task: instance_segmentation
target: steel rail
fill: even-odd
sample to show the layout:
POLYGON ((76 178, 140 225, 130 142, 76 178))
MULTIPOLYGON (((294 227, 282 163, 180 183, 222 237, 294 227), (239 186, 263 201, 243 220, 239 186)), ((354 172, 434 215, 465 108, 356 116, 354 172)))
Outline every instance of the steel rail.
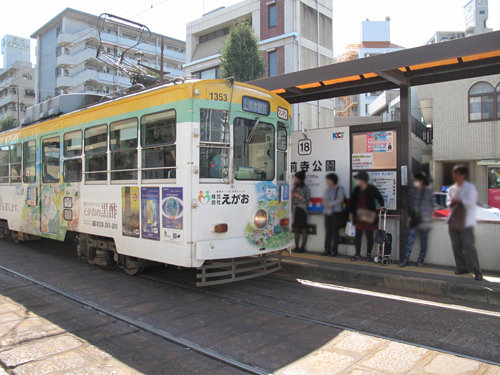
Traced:
POLYGON ((199 354, 235 368, 251 374, 260 375, 271 375, 272 372, 237 360, 228 356, 218 353, 211 349, 202 346, 192 341, 177 336, 165 330, 153 327, 152 325, 142 322, 102 306, 86 299, 60 289, 46 282, 38 280, 6 267, 0 265, 0 270, 2 270, 53 292, 78 303, 84 306, 89 307, 96 311, 106 315, 112 318, 153 334, 183 347, 191 350, 199 354))
MULTIPOLYGON (((402 339, 392 337, 356 328, 356 329, 342 324, 325 321, 305 316, 284 311, 270 307, 263 306, 248 302, 232 297, 225 296, 221 294, 194 287, 145 275, 141 275, 140 277, 151 281, 183 289, 218 298, 231 303, 237 304, 261 311, 264 311, 315 324, 322 325, 351 332, 364 334, 368 336, 396 342, 402 344, 420 347, 429 350, 473 360, 497 366, 500 366, 500 362, 441 348, 435 346, 417 343, 402 339)), ((289 280, 278 278, 279 280, 289 282, 289 280)))

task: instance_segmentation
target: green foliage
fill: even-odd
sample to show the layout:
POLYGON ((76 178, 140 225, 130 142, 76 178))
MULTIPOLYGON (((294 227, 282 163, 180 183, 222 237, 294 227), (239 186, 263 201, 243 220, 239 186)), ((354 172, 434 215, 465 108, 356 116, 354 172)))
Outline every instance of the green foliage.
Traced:
POLYGON ((12 115, 8 115, 0 119, 0 132, 12 129, 17 127, 18 125, 17 121, 12 115))
POLYGON ((253 32, 252 28, 248 22, 242 22, 231 27, 228 38, 221 52, 221 65, 223 77, 226 78, 232 77, 238 81, 245 82, 260 78, 264 75, 266 68, 266 63, 258 47, 258 42, 253 32))

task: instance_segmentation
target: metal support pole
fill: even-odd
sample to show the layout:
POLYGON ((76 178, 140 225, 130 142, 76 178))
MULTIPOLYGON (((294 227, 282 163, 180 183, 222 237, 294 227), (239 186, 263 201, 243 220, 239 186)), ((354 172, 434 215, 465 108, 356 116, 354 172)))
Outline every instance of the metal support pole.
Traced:
POLYGON ((399 200, 400 208, 400 224, 399 255, 400 260, 403 258, 405 249, 408 231, 409 203, 409 184, 412 179, 411 131, 411 87, 404 85, 400 85, 400 111, 401 123, 399 135, 399 156, 400 178, 400 196, 399 200))
POLYGON ((164 39, 162 35, 161 40, 161 46, 160 65, 160 75, 159 80, 160 84, 163 84, 164 76, 164 39))

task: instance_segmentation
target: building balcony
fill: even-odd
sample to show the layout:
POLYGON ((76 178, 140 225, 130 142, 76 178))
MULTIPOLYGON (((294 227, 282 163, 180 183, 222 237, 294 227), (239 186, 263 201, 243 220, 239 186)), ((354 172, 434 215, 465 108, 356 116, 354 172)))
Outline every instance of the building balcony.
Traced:
POLYGON ((76 32, 72 33, 60 33, 57 37, 57 41, 59 46, 65 46, 79 41, 85 39, 94 38, 92 39, 98 40, 98 34, 96 29, 92 27, 88 26, 76 32))
POLYGON ((66 76, 61 76, 56 78, 56 87, 59 88, 65 88, 72 87, 73 85, 73 81, 72 77, 66 76))
MULTIPOLYGON (((125 48, 130 47, 136 44, 138 41, 131 39, 118 35, 109 33, 102 33, 101 35, 103 42, 111 43, 112 44, 121 46, 125 48)), ((135 47, 134 50, 139 49, 146 54, 157 56, 161 56, 161 45, 159 41, 158 45, 155 45, 147 43, 142 43, 135 47)), ((174 60, 180 63, 184 63, 186 58, 185 53, 180 52, 168 49, 165 45, 164 50, 164 58, 174 60)))
POLYGON ((127 87, 131 85, 129 77, 102 72, 98 72, 97 70, 87 69, 76 74, 71 77, 71 87, 75 87, 83 85, 88 82, 92 84, 97 83, 108 85, 115 85, 120 86, 127 87))
POLYGON ((1 97, 0 98, 0 107, 2 107, 10 103, 12 103, 17 104, 18 98, 17 94, 8 94, 8 95, 1 97))
POLYGON ((72 54, 63 54, 57 57, 57 65, 61 67, 73 66, 86 61, 92 59, 96 60, 96 56, 97 50, 89 47, 72 54))

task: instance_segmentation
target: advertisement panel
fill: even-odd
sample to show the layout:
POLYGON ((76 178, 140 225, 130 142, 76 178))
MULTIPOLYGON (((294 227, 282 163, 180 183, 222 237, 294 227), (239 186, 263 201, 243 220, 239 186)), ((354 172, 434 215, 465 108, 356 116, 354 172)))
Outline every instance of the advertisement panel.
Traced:
POLYGON ((163 187, 162 190, 161 212, 162 216, 162 227, 165 240, 177 243, 182 243, 184 235, 183 220, 184 212, 183 191, 183 187, 163 187))
POLYGON ((125 236, 134 237, 138 238, 140 234, 139 221, 140 212, 139 201, 139 187, 134 186, 132 187, 122 187, 122 234, 125 236))
POLYGON ((159 206, 160 202, 159 189, 158 187, 141 187, 141 214, 142 238, 154 240, 160 240, 160 223, 159 206))

